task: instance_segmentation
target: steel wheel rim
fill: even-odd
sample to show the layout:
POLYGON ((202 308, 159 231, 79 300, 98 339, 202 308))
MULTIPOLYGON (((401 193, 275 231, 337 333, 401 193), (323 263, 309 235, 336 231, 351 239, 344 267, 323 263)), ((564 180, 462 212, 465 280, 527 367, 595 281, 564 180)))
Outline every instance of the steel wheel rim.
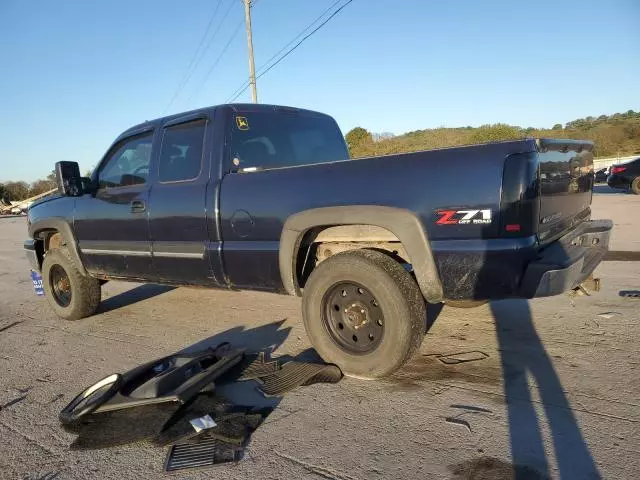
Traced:
POLYGON ((384 335, 384 326, 385 322, 382 310, 378 301, 372 293, 365 287, 355 282, 341 282, 329 288, 323 298, 322 309, 322 321, 325 329, 333 341, 343 350, 349 353, 360 355, 369 353, 377 348, 380 344, 384 335))
POLYGON ((59 306, 63 307, 67 307, 71 304, 72 294, 69 276, 62 266, 58 265, 53 265, 50 271, 50 284, 54 299, 59 306))

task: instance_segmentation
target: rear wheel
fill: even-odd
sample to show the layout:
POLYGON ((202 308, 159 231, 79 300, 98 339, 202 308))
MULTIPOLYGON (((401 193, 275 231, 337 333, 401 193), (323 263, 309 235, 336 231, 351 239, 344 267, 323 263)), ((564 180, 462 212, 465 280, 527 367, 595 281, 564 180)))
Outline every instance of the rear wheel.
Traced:
POLYGON ((383 253, 363 249, 338 254, 322 262, 311 274, 304 288, 303 303, 303 317, 306 330, 314 347, 325 361, 338 365, 346 375, 367 378, 374 378, 387 376, 402 366, 418 348, 425 334, 426 316, 426 305, 418 286, 409 273, 397 262, 383 253))
POLYGON ((43 285, 47 299, 55 312, 59 317, 69 320, 75 320, 92 315, 96 310, 100 302, 101 292, 99 281, 91 277, 82 275, 75 265, 66 248, 58 248, 47 251, 42 266, 43 285))
POLYGON ((637 195, 640 195, 640 176, 638 177, 636 177, 631 183, 631 187, 630 185, 631 192, 637 195))

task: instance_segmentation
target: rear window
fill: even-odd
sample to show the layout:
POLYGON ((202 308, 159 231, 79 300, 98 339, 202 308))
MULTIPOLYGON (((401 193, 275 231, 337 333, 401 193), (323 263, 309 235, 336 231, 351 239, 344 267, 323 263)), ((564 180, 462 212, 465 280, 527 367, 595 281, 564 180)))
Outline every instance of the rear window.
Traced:
POLYGON ((273 168, 330 162, 349 158, 343 137, 335 121, 329 117, 301 112, 258 112, 250 113, 234 114, 233 124, 231 156, 234 167, 244 169, 254 167, 269 169, 273 168))
POLYGON ((198 177, 201 169, 205 123, 204 119, 165 128, 159 164, 159 181, 164 183, 169 182, 188 181, 198 177))

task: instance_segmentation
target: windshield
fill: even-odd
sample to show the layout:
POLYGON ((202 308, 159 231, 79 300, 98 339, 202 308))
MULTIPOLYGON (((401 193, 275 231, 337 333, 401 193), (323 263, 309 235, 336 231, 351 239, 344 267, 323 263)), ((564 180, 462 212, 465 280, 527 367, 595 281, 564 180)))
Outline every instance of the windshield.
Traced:
POLYGON ((322 163, 348 159, 349 157, 345 142, 337 125, 331 117, 296 111, 288 112, 268 112, 234 113, 231 158, 234 166, 243 169, 255 167, 263 169, 322 163))

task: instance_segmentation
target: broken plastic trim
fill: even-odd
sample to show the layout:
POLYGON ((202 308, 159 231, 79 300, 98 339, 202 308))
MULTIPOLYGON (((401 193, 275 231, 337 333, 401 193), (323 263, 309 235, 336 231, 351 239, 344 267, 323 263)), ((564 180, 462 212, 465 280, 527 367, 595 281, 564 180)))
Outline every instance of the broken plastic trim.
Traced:
POLYGON ((122 384, 122 376, 119 374, 112 374, 97 382, 83 391, 78 395, 60 412, 59 417, 60 422, 64 425, 70 424, 95 411, 101 405, 110 399, 118 390, 122 384))

